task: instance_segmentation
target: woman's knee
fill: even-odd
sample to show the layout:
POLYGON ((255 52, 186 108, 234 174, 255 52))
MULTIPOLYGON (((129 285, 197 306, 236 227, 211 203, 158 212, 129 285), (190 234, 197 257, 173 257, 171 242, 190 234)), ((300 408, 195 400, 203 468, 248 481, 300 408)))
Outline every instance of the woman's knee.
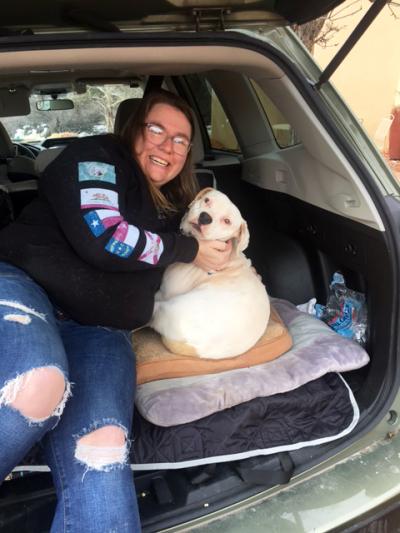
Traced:
POLYGON ((52 416, 60 416, 64 408, 66 402, 70 394, 70 386, 61 370, 57 367, 51 366, 43 366, 26 372, 7 382, 0 391, 0 405, 8 405, 18 411, 31 422, 40 422, 52 416))
POLYGON ((126 463, 128 454, 127 433, 125 429, 119 426, 110 424, 97 429, 85 434, 77 440, 75 452, 75 458, 88 467, 89 469, 106 471, 118 466, 126 463))

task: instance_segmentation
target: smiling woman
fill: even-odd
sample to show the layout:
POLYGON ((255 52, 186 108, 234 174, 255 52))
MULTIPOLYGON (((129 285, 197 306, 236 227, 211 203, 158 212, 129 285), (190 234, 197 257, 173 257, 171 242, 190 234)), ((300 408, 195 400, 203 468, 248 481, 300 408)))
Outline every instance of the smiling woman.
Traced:
POLYGON ((177 176, 182 171, 190 145, 190 140, 192 136, 192 126, 185 114, 175 110, 170 105, 159 103, 153 106, 147 116, 147 121, 144 125, 142 133, 135 138, 133 149, 137 160, 143 172, 155 187, 159 189, 177 176))
POLYGON ((7 314, 0 323, 1 337, 7 345, 0 369, 0 480, 5 478, 37 440, 43 439, 47 461, 52 470, 59 500, 53 527, 61 531, 65 524, 80 520, 80 527, 87 532, 118 530, 136 531, 140 529, 133 483, 129 468, 127 439, 131 432, 135 376, 133 351, 124 331, 145 325, 151 319, 155 293, 160 283, 163 268, 174 262, 192 262, 199 256, 206 269, 224 266, 228 259, 229 247, 219 242, 217 252, 210 244, 200 249, 194 237, 179 235, 176 215, 193 199, 196 186, 190 171, 189 149, 193 126, 189 108, 180 98, 164 91, 159 91, 144 99, 134 120, 131 135, 122 140, 117 135, 103 135, 78 140, 70 145, 47 167, 40 180, 41 197, 28 206, 20 220, 4 229, 0 235, 0 270, 5 274, 1 279, 0 288, 8 299, 39 310, 41 320, 27 320, 7 314), (29 345, 29 352, 9 342, 16 324, 25 327, 25 337, 19 341, 29 345), (23 379, 28 370, 36 379, 43 367, 51 367, 50 376, 36 384, 33 377, 26 386, 23 379), (72 502, 71 511, 65 515, 62 502, 66 499, 72 502), (178 182, 166 198, 164 188, 173 181, 178 182), (123 399, 115 400, 115 388, 124 390, 123 399), (68 482, 68 489, 57 474, 61 469, 68 482), (73 397, 69 398, 69 380, 75 384, 73 397), (63 416, 58 404, 67 404, 67 415, 63 416), (54 426, 54 417, 61 418, 57 427, 49 432, 54 426), (98 502, 106 499, 110 506, 99 506, 98 502), (12 433, 6 428, 16 426, 20 429, 12 433), (93 517, 93 507, 103 509, 93 517))
POLYGON ((125 144, 132 150, 141 169, 147 178, 151 194, 155 203, 161 210, 174 212, 185 207, 194 197, 197 191, 197 187, 192 177, 192 162, 190 146, 194 132, 194 126, 191 109, 185 102, 174 94, 159 90, 151 93, 144 99, 134 115, 130 117, 122 131, 122 138, 125 144))

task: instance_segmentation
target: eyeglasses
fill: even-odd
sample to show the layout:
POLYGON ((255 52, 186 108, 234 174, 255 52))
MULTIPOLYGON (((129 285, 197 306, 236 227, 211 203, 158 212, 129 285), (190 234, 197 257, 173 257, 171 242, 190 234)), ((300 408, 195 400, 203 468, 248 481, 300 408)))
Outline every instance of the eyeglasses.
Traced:
POLYGON ((172 141, 172 149, 174 153, 181 156, 185 156, 190 149, 191 145, 190 141, 186 137, 179 135, 169 136, 163 127, 157 124, 151 123, 145 123, 145 135, 146 139, 156 145, 160 145, 170 138, 172 141))

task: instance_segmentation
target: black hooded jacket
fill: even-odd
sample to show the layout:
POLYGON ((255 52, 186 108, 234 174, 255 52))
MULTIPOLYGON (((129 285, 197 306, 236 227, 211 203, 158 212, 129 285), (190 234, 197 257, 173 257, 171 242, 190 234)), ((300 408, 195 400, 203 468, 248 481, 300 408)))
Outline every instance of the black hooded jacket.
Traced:
POLYGON ((191 262, 197 254, 198 245, 195 239, 178 234, 179 217, 166 218, 158 213, 148 189, 146 179, 127 148, 113 135, 106 135, 80 139, 68 146, 45 170, 39 181, 39 197, 25 208, 17 220, 0 232, 0 259, 20 267, 44 288, 53 303, 73 319, 84 324, 130 329, 134 329, 147 323, 152 313, 155 293, 159 287, 164 268, 174 262, 191 262))

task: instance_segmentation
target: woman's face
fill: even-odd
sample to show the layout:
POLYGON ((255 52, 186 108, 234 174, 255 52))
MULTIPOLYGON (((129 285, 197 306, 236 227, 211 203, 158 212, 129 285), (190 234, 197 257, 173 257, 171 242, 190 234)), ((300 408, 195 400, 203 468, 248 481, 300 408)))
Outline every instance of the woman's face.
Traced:
POLYGON ((190 143, 191 135, 191 126, 185 115, 179 110, 167 104, 159 103, 153 106, 147 116, 142 132, 137 138, 133 146, 133 150, 140 167, 146 177, 155 187, 160 188, 173 179, 181 172, 187 157, 187 152, 182 154, 182 147, 190 143), (158 131, 162 134, 157 135, 158 131))

